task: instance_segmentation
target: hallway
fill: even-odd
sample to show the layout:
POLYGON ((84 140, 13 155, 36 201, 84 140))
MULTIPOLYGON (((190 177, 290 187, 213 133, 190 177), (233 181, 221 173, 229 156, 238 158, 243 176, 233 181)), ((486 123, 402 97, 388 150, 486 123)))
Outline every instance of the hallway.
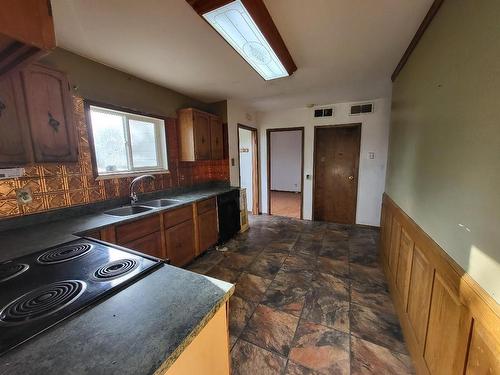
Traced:
POLYGON ((236 291, 230 302, 230 328, 233 374, 412 374, 414 370, 409 359, 383 274, 378 262, 378 231, 373 229, 291 219, 280 217, 263 215, 250 217, 250 229, 227 243, 229 251, 225 253, 211 251, 200 257, 187 268, 193 271, 236 283, 236 291))
POLYGON ((281 216, 300 219, 301 212, 301 194, 299 193, 292 192, 270 191, 271 211, 272 215, 281 216))

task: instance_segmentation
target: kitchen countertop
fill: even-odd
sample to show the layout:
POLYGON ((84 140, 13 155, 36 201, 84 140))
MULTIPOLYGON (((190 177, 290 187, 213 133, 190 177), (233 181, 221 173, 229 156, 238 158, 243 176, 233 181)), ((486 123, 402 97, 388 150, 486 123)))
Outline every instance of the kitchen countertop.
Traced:
MULTIPOLYGON (((42 373, 73 374, 151 374, 165 362, 168 368, 233 293, 234 285, 167 265, 162 267, 94 306, 88 308, 0 357, 0 374, 38 374, 42 373)), ((194 190, 175 195, 167 194, 163 198, 180 199, 179 204, 165 208, 157 208, 137 215, 120 217, 108 215, 100 212, 72 218, 0 232, 0 262, 76 239, 83 233, 108 226, 132 221, 211 197, 235 189, 230 187, 214 187, 201 190, 194 190)))
POLYGON ((0 375, 28 374, 93 374, 152 374, 165 362, 169 365, 173 363, 186 347, 232 294, 234 287, 230 284, 168 265, 164 266, 96 305, 60 323, 56 326, 0 357, 0 375))
MULTIPOLYGON (((182 201, 172 206, 157 208, 138 214, 131 216, 114 216, 99 212, 52 222, 24 227, 0 232, 0 262, 25 255, 67 242, 75 239, 87 232, 100 229, 110 225, 120 224, 137 220, 161 212, 170 210, 230 191, 236 189, 232 187, 214 187, 201 190, 194 190, 179 194, 167 194, 160 198, 176 199, 182 201)), ((141 206, 141 200, 136 204, 141 206)))

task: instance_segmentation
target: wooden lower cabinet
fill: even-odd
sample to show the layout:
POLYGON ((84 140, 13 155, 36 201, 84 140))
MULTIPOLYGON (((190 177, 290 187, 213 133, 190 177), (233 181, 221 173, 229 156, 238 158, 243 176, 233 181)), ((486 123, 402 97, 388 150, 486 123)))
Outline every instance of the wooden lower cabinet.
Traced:
POLYGON ((447 375, 464 374, 485 375, 500 374, 500 309, 495 301, 463 270, 405 213, 386 194, 384 198, 381 223, 381 261, 388 280, 390 292, 400 320, 407 346, 414 363, 417 374, 434 375, 447 375))
POLYGON ((226 303, 217 311, 213 317, 193 340, 184 350, 177 359, 170 367, 165 369, 161 366, 155 373, 155 375, 190 375, 194 374, 213 375, 230 375, 229 339, 228 328, 228 309, 226 303))
POLYGON ((216 244, 218 236, 217 209, 213 208, 203 213, 198 215, 198 234, 199 246, 200 254, 206 250, 210 247, 216 244))
POLYGON ((162 248, 162 239, 161 232, 160 231, 153 233, 137 239, 122 245, 127 248, 134 250, 153 256, 160 258, 164 258, 162 248))
POLYGON ((195 258, 194 235, 194 221, 191 219, 165 230, 165 239, 167 252, 167 256, 170 260, 172 265, 179 266, 184 266, 195 258))

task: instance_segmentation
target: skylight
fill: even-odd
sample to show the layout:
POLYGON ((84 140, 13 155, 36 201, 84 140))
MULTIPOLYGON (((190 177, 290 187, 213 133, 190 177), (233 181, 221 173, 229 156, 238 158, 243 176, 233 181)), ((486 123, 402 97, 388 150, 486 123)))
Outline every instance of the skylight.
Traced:
POLYGON ((208 23, 265 79, 270 80, 285 77, 289 75, 287 71, 270 45, 240 0, 237 0, 202 15, 208 23))

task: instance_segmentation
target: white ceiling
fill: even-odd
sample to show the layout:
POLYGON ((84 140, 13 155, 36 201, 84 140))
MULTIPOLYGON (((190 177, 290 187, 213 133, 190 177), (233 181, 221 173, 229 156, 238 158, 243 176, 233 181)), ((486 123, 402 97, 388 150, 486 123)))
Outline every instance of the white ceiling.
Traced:
POLYGON ((286 44, 298 68, 292 77, 266 82, 183 0, 52 0, 58 46, 70 51, 206 102, 213 102, 226 99, 240 100, 257 110, 302 107, 309 104, 327 104, 342 101, 354 101, 389 96, 391 91, 390 76, 432 2, 428 0, 266 0, 266 5, 286 44))

